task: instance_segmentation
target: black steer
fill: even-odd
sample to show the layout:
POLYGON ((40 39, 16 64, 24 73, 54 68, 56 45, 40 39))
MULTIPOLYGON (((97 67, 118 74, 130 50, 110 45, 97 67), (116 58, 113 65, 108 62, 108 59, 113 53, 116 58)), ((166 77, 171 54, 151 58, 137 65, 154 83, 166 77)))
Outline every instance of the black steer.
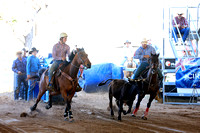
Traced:
POLYGON ((113 107, 112 102, 113 96, 116 100, 116 101, 118 108, 118 120, 121 121, 121 113, 123 112, 124 116, 125 115, 131 112, 131 107, 132 109, 133 102, 135 99, 135 95, 137 94, 136 83, 133 82, 131 83, 124 80, 118 79, 108 79, 107 81, 103 82, 102 82, 97 86, 101 86, 104 85, 110 80, 112 80, 109 85, 109 105, 111 113, 111 116, 114 117, 113 107), (127 111, 123 110, 123 105, 124 103, 128 105, 128 107, 129 107, 127 111))

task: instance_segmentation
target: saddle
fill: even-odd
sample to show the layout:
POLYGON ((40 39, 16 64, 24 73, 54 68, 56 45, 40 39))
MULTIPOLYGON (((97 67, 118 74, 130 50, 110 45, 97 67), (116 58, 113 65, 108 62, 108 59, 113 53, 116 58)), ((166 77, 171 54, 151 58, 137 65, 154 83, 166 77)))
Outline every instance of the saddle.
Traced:
MULTIPOLYGON (((74 83, 79 79, 77 78, 78 79, 73 79, 67 74, 63 72, 64 68, 68 66, 70 63, 71 62, 64 62, 60 64, 56 71, 54 71, 51 81, 54 89, 53 91, 59 91, 60 89, 58 84, 59 84, 55 77, 58 77, 62 75, 66 78, 70 80, 72 82, 72 86, 74 86, 74 83)), ((82 90, 82 89, 78 83, 76 90, 76 92, 78 92, 82 90)), ((48 76, 49 71, 50 70, 46 71, 45 76, 48 76)))

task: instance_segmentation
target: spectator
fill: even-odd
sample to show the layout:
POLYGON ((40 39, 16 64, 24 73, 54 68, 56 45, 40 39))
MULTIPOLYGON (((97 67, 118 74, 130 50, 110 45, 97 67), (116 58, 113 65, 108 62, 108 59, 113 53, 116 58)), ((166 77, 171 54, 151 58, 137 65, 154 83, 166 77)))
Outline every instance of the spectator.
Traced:
POLYGON ((22 58, 22 53, 23 52, 19 51, 15 54, 17 55, 17 59, 15 60, 14 61, 12 67, 13 72, 17 73, 16 74, 16 79, 17 83, 16 87, 17 86, 14 91, 14 99, 17 100, 23 99, 27 100, 27 93, 28 87, 26 79, 26 63, 27 63, 25 58, 22 58), (23 89, 22 87, 22 82, 24 85, 23 89), (20 93, 20 98, 19 96, 20 93))
POLYGON ((26 59, 27 59, 27 54, 28 50, 25 48, 22 49, 23 56, 22 57, 26 59))
POLYGON ((33 76, 39 75, 38 74, 39 70, 41 67, 40 62, 38 58, 36 56, 39 50, 37 50, 34 46, 31 51, 28 53, 31 54, 27 59, 27 68, 26 66, 27 72, 27 76, 29 88, 28 89, 28 100, 32 99, 34 96, 35 95, 34 92, 35 87, 39 85, 38 84, 36 79, 29 79, 33 76))
POLYGON ((186 18, 182 16, 183 14, 184 13, 180 12, 179 11, 178 16, 175 17, 172 23, 174 27, 173 28, 172 34, 176 44, 177 44, 178 40, 178 38, 177 34, 179 33, 178 30, 179 30, 181 34, 183 34, 182 38, 184 43, 186 39, 189 34, 190 28, 188 27, 188 23, 186 19, 184 19, 186 18))

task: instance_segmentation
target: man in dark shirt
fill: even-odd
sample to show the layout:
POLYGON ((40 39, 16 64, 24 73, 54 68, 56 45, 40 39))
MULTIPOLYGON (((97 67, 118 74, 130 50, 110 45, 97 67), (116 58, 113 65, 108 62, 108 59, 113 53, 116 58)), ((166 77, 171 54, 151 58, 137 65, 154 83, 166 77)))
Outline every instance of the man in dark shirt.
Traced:
POLYGON ((14 95, 15 99, 15 100, 19 99, 19 92, 22 92, 21 97, 23 99, 27 100, 27 93, 28 87, 26 79, 26 63, 27 63, 25 58, 22 58, 22 52, 20 51, 18 51, 16 55, 17 55, 17 59, 15 60, 14 61, 12 67, 13 73, 14 71, 17 75, 16 74, 17 86, 15 89, 15 94, 14 92, 15 96, 14 95), (21 89, 21 84, 23 83, 24 85, 24 91, 19 89, 21 89))
POLYGON ((23 58, 27 59, 27 55, 28 51, 27 48, 23 48, 22 50, 23 56, 23 58))
POLYGON ((180 31, 180 34, 183 34, 182 38, 184 43, 186 39, 189 34, 190 28, 188 27, 188 23, 186 19, 184 18, 186 17, 181 16, 184 14, 180 12, 179 11, 178 16, 175 17, 172 23, 173 27, 173 29, 172 34, 176 43, 178 42, 178 39, 177 34, 179 33, 178 30, 180 31))

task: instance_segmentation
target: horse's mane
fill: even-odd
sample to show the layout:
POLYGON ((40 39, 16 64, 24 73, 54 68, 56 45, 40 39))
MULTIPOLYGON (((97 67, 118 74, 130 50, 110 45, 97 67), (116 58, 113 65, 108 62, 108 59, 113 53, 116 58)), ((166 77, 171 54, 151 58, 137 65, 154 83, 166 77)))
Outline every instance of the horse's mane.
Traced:
POLYGON ((70 62, 73 60, 77 52, 78 51, 72 51, 69 57, 70 62))
POLYGON ((84 49, 82 48, 77 48, 77 49, 72 51, 69 57, 70 62, 74 59, 75 55, 79 52, 84 51, 84 49), (77 51, 78 51, 78 52, 77 53, 77 51))
POLYGON ((153 62, 158 60, 159 62, 159 54, 151 54, 151 59, 149 60, 153 61, 153 62))

